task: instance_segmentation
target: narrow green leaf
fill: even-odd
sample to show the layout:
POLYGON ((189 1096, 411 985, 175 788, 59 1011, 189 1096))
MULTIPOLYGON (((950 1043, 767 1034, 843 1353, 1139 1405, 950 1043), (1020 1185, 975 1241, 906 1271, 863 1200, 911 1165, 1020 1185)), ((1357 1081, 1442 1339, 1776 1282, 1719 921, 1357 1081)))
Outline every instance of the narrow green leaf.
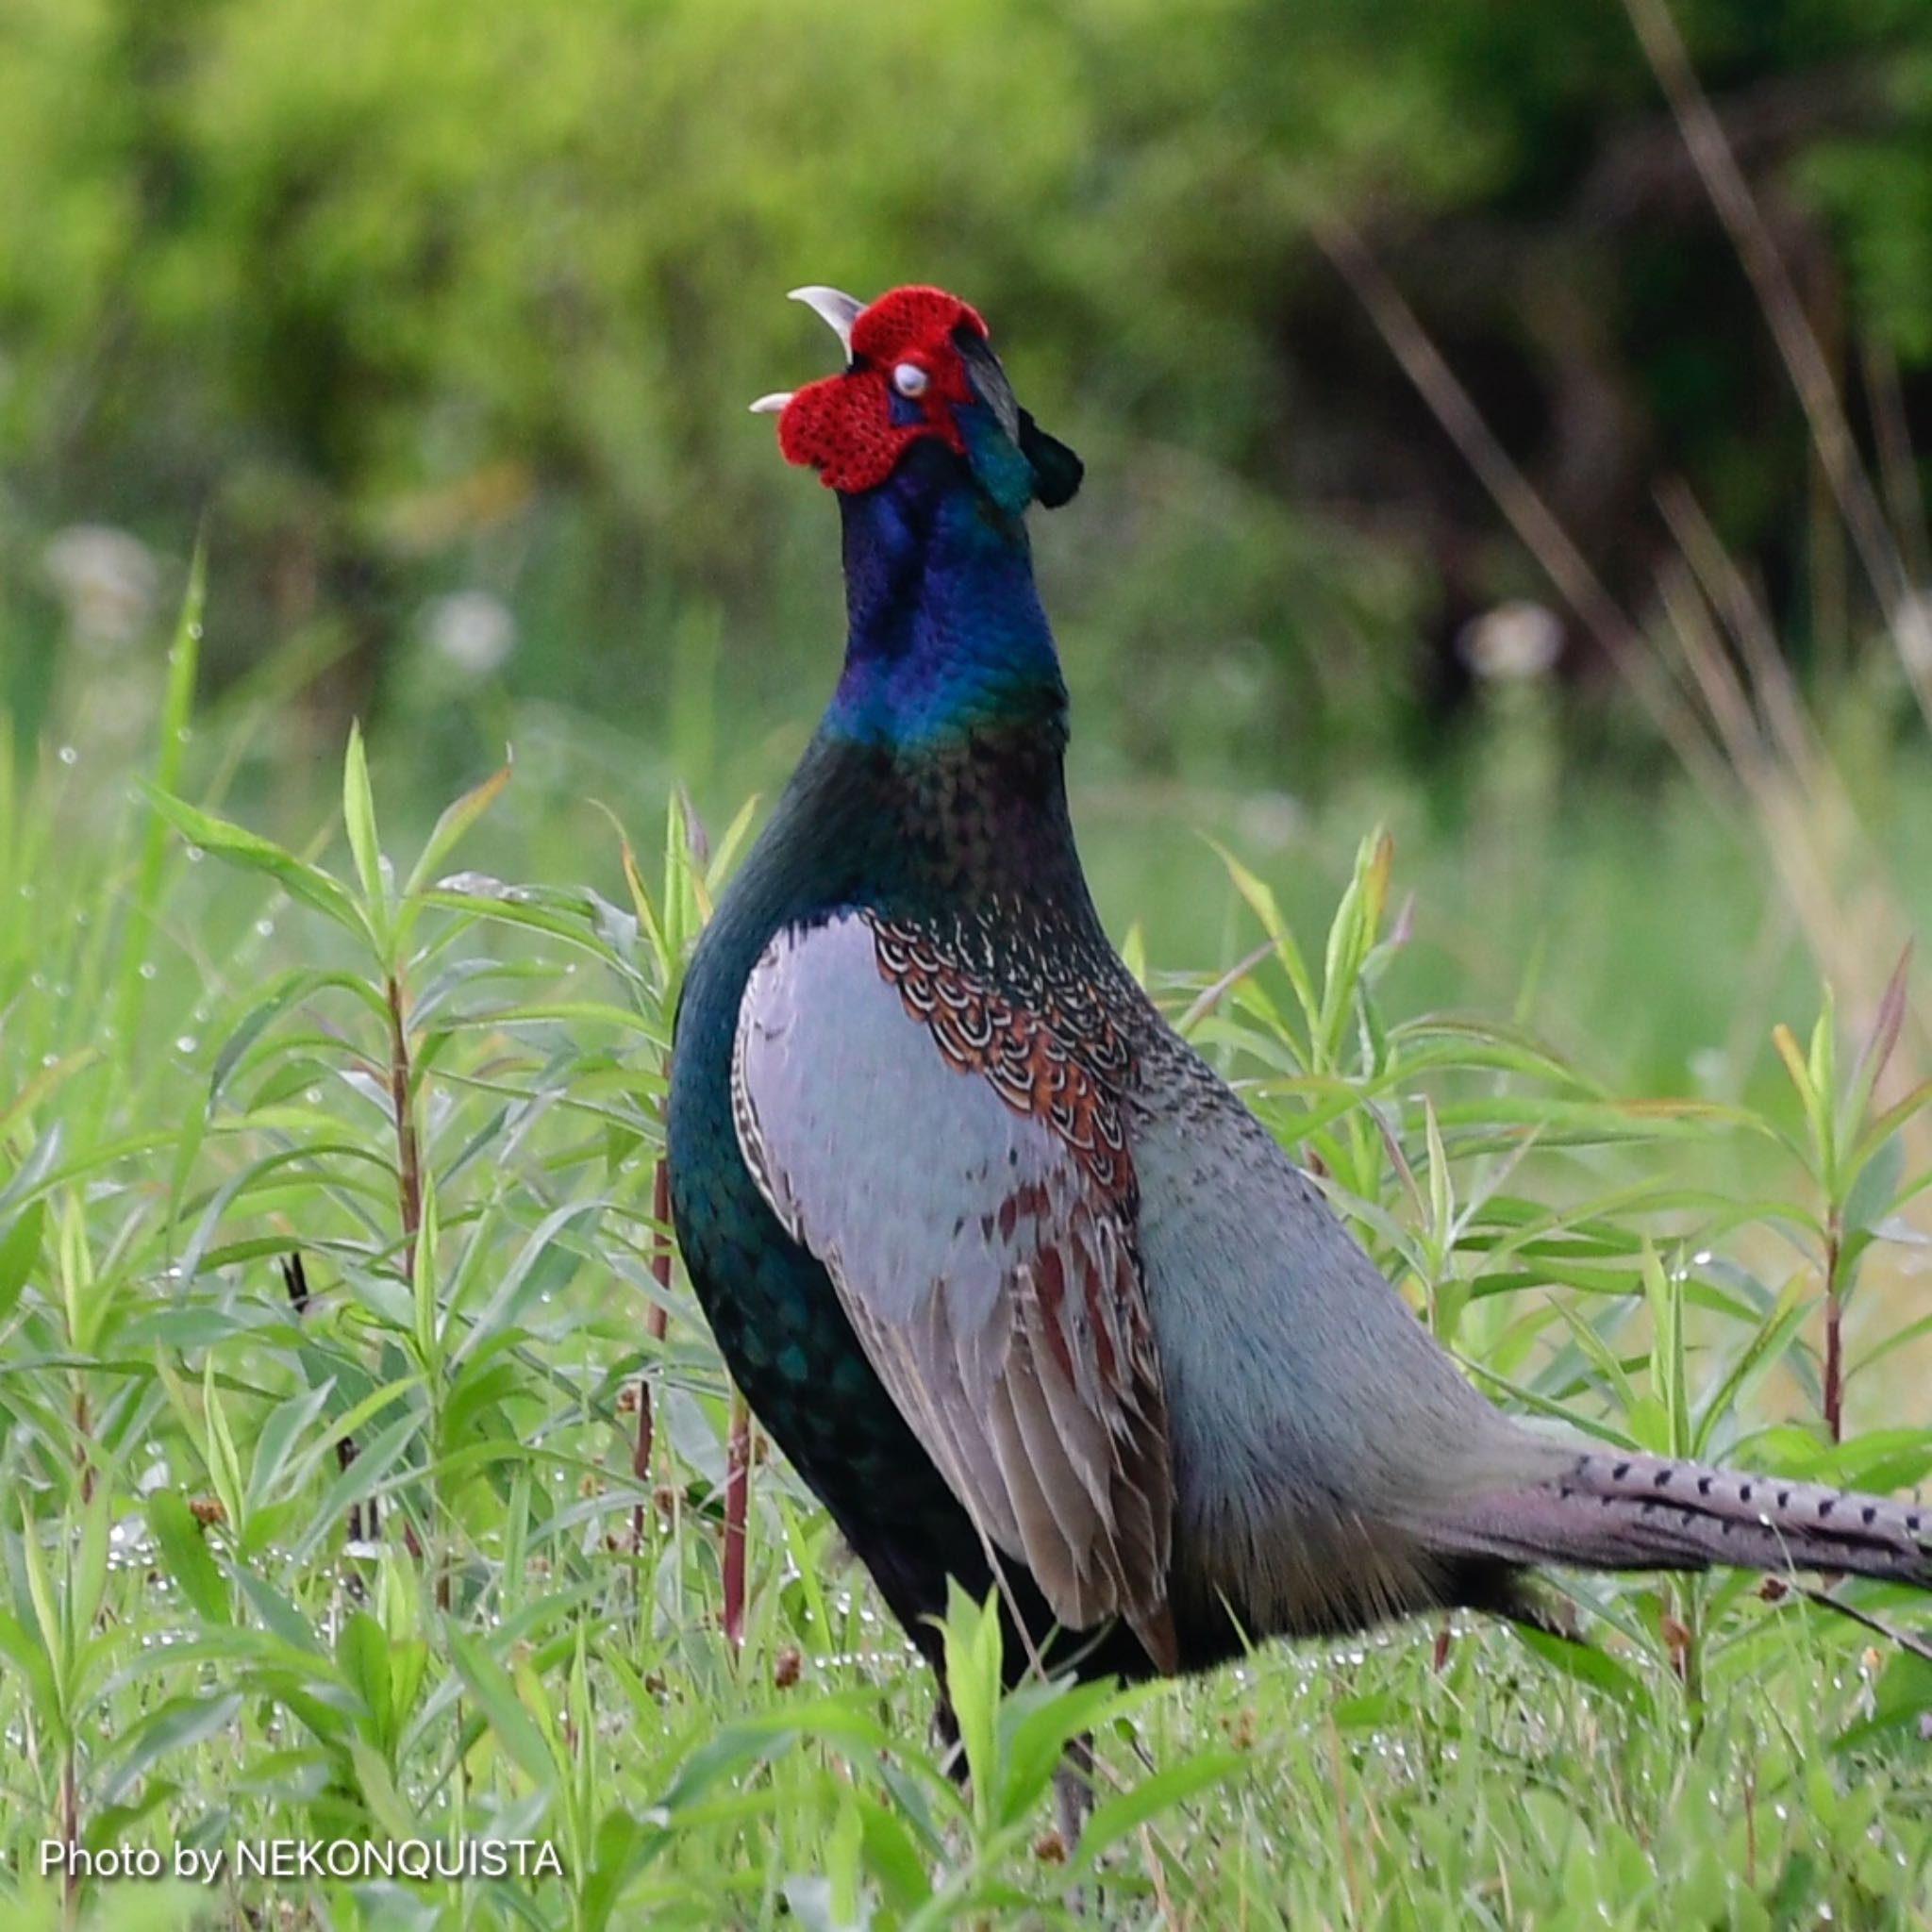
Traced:
POLYGON ((1874 1119, 1857 1143, 1852 1158, 1854 1163, 1861 1165, 1917 1114, 1932 1102, 1932 1077, 1919 1083, 1896 1104, 1874 1119))
POLYGON ((379 932, 387 926, 387 908, 376 824, 363 740, 358 721, 352 721, 343 764, 342 801, 345 830, 367 912, 379 932))
POLYGON ((1733 1410, 1756 1383, 1782 1361, 1808 1311, 1808 1282, 1804 1274, 1794 1274, 1787 1284, 1770 1316, 1763 1322, 1706 1402, 1695 1426, 1690 1454, 1706 1454, 1713 1430, 1733 1410))
POLYGON ((383 1757, 361 1738, 352 1736, 347 1743, 361 1796, 375 1824, 394 1842, 424 1836, 423 1822, 412 1813, 397 1788, 383 1757))
POLYGON ((1548 1666, 1572 1679, 1610 1696, 1633 1710, 1648 1714, 1654 1701, 1648 1689, 1629 1670, 1598 1648, 1524 1625, 1515 1625, 1514 1632, 1519 1641, 1548 1666))
MULTIPOLYGON (((244 1598, 264 1628, 290 1648, 311 1654, 318 1668, 331 1665, 309 1617, 282 1592, 247 1568, 238 1568, 234 1577, 244 1598)), ((317 1681, 336 1690, 325 1675, 317 1681)), ((339 1693, 334 1700, 339 1705, 343 1701, 339 1693)))
POLYGON ((1627 1410, 1636 1398, 1636 1391, 1620 1359, 1585 1316, 1559 1300, 1554 1304, 1557 1316, 1565 1323, 1577 1348, 1596 1371, 1619 1410, 1627 1410))
POLYGON ((1679 1457, 1689 1454, 1690 1426, 1688 1406, 1681 1270, 1666 1270, 1647 1243, 1642 1257, 1642 1270, 1652 1324, 1651 1381, 1653 1394, 1661 1407, 1666 1424, 1669 1454, 1679 1457))
POLYGON ((1096 1805, 1082 1829, 1078 1852, 1070 1868, 1070 1875, 1078 1878, 1091 1872, 1104 1854, 1133 1831, 1172 1807, 1228 1778, 1241 1768, 1244 1760, 1239 1753, 1207 1750, 1151 1775, 1124 1793, 1096 1805))
POLYGON ((370 1719, 367 1735, 380 1743, 391 1732, 392 1715, 389 1636, 373 1616, 358 1608, 345 1617, 336 1643, 337 1661, 346 1683, 362 1698, 370 1719))
POLYGON ((166 1568, 199 1618, 206 1624, 224 1626, 233 1622, 228 1586, 188 1504, 174 1491, 162 1489, 147 1496, 145 1507, 147 1522, 166 1568))
POLYGON ((879 1884, 889 1905, 903 1915, 923 1907, 933 1895, 926 1861, 899 1816, 860 1791, 853 1791, 851 1800, 858 1811, 865 1865, 879 1884))
POLYGON ((70 1622, 76 1642, 84 1641, 93 1627, 103 1598, 108 1568, 110 1484, 99 1479, 83 1508, 78 1543, 75 1552, 70 1575, 70 1622))
POLYGON ((404 893, 412 898, 432 880, 433 875, 470 829, 484 815, 511 780, 513 762, 508 758, 504 766, 448 806, 439 817, 408 880, 404 893))
POLYGON ((138 1723, 125 1740, 105 1782, 102 1794, 107 1803, 118 1804, 157 1761, 174 1752, 188 1749, 225 1729, 237 1718, 243 1700, 242 1691, 234 1690, 212 1696, 196 1695, 173 1698, 138 1723))
POLYGON ((744 800, 716 842, 707 868, 707 882, 714 896, 733 869, 741 849, 749 838, 760 800, 758 794, 753 793, 744 800))
POLYGON ((293 897, 318 910, 368 945, 375 945, 375 931, 351 897, 332 876, 272 841, 157 790, 150 794, 154 807, 187 839, 227 863, 272 876, 293 897))
POLYGON ((517 1696, 512 1678, 480 1641, 451 1625, 447 1633, 452 1660, 487 1719, 491 1732, 504 1750, 540 1790, 554 1788, 558 1769, 541 1729, 517 1696))
POLYGON ((1454 1237, 1455 1197, 1447 1156, 1432 1101, 1424 1097, 1425 1139, 1429 1168, 1428 1191, 1431 1220, 1430 1236, 1440 1260, 1446 1262, 1454 1237))
POLYGON ((40 1537, 40 1525, 29 1511, 24 1511, 20 1545, 27 1581, 29 1597, 39 1628, 40 1643, 47 1657, 57 1688, 60 1718, 64 1726, 68 1714, 66 1679, 71 1651, 64 1624, 40 1537))
POLYGON ((1305 959, 1280 910, 1272 890, 1223 847, 1209 840, 1239 893, 1254 912, 1275 947, 1276 954, 1288 976, 1311 1033, 1318 1026, 1321 1005, 1305 959))
POLYGON ((17 1119, 27 1120, 39 1106, 53 1095, 75 1074, 100 1058, 98 1048, 85 1047, 71 1053, 38 1070, 0 1104, 0 1133, 8 1130, 17 1119))
POLYGON ((35 1708, 58 1719, 58 1694, 50 1659, 36 1629, 30 1630, 9 1612, 0 1608, 0 1657, 6 1657, 20 1672, 35 1708))
POLYGON ((44 1199, 35 1199, 14 1216, 0 1238, 0 1323, 11 1312, 40 1257, 44 1219, 44 1199))
POLYGON ((1774 1026, 1772 1036, 1774 1044, 1808 1115, 1815 1092, 1815 1085, 1806 1059, 1789 1027, 1781 1022, 1774 1026))
POLYGON ((1069 1686, 1027 1682, 1005 1698, 1000 1713, 1005 1780, 1000 1802, 999 1824, 1009 1824, 1024 1817, 1039 1802, 1071 1741, 1084 1732, 1097 1732, 1125 1711, 1147 1700, 1144 1689, 1122 1692, 1112 1679, 1069 1686))
POLYGON ((547 1257, 562 1230, 576 1219, 602 1213, 604 1203, 594 1198, 571 1201, 548 1214, 530 1235, 499 1283, 493 1295, 453 1352, 452 1361, 460 1365, 479 1347, 517 1321, 529 1296, 538 1291, 543 1280, 538 1265, 547 1257))
POLYGON ((294 1550, 295 1560, 303 1561, 325 1534, 344 1516, 350 1507, 375 1493, 424 1425, 425 1417, 411 1412, 388 1427, 372 1442, 362 1445, 358 1454, 340 1472, 309 1518, 309 1526, 294 1550))
POLYGON ((947 1685, 971 1780, 974 1814, 982 1826, 992 1816, 999 1783, 996 1744, 996 1724, 1000 1690, 1001 1630, 996 1597, 990 1595, 985 1604, 975 1604, 955 1581, 948 1580, 948 1611, 941 1626, 947 1685))
POLYGON ((327 977, 306 970, 281 975, 267 994, 256 1002, 228 1033, 218 1047, 210 1071, 207 1106, 211 1114, 235 1068, 260 1034, 289 1007, 311 991, 327 977))
POLYGON ((270 1500, 297 1440, 313 1424, 322 1412, 336 1385, 332 1377, 277 1406, 265 1420, 253 1445, 246 1495, 249 1507, 270 1500))
POLYGON ((205 1363, 203 1399, 206 1434, 204 1451, 211 1480, 233 1534, 239 1539, 244 1534, 247 1496, 240 1461, 216 1382, 214 1355, 210 1352, 205 1363))

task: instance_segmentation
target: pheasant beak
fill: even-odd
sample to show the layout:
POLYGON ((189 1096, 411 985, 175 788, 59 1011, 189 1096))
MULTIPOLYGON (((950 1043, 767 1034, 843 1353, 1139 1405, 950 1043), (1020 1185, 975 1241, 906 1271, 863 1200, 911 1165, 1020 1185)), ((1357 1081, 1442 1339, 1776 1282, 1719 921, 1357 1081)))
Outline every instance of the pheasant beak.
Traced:
MULTIPOLYGON (((803 303, 820 316, 837 334, 849 360, 853 325, 866 305, 843 291, 824 285, 808 285, 790 291, 788 298, 803 303)), ((753 414, 780 414, 791 398, 793 391, 778 391, 760 396, 748 407, 753 414)))
POLYGON ((787 298, 804 303, 822 318, 837 334, 849 358, 851 353, 853 326, 866 305, 836 289, 820 285, 810 285, 790 291, 787 298))

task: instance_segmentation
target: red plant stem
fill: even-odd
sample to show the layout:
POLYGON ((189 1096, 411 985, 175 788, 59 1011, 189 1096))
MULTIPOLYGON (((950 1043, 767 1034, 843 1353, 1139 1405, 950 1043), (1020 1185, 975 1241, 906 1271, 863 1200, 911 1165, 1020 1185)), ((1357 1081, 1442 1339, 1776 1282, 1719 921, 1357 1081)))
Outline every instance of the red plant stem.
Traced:
POLYGON ((1825 1355, 1823 1395, 1824 1418, 1829 1437, 1834 1444, 1842 1441, 1843 1370, 1841 1327, 1842 1305, 1839 1275, 1840 1239, 1838 1217, 1835 1211, 1828 1222, 1824 1252, 1825 1320, 1825 1355))
POLYGON ((74 1855, 79 1846, 81 1832, 75 1745, 70 1742, 63 1761, 60 1789, 61 1827, 67 1852, 62 1889, 64 1913, 69 1925, 75 1923, 79 1885, 78 1861, 74 1855))
POLYGON ((387 979, 387 998, 390 1024, 390 1078, 398 1158, 398 1196, 403 1237, 403 1262, 406 1280, 413 1281, 417 1240, 422 1217, 420 1150, 410 1105, 410 1066, 400 980, 393 973, 387 979))
MULTIPOLYGON (((403 1239, 402 1258, 405 1280, 413 1285, 418 1241, 422 1222, 421 1152, 410 1098, 411 1070, 400 977, 393 973, 388 975, 386 989, 390 1028, 390 1079, 398 1157, 397 1175, 399 1212, 403 1239)), ((436 1577, 435 1597, 438 1607, 446 1610, 451 1602, 449 1572, 444 1567, 436 1577)), ((406 1520, 403 1526, 405 1543, 413 1560, 421 1562, 425 1552, 411 1524, 406 1520)))
POLYGON ((90 1407, 85 1387, 81 1386, 76 1391, 74 1401, 74 1420, 76 1439, 75 1460, 81 1474, 81 1499, 83 1503, 91 1503, 94 1491, 93 1463, 88 1442, 91 1427, 90 1407))
MULTIPOLYGON (((670 1208, 668 1164, 661 1155, 655 1163, 653 1184, 653 1216, 655 1224, 649 1269, 662 1294, 668 1295, 672 1278, 672 1253, 669 1233, 670 1208)), ((641 1375, 638 1391, 638 1417, 632 1473, 641 1485, 648 1482, 654 1443, 654 1419, 650 1380, 641 1375)), ((647 1311, 647 1332, 654 1341, 662 1341, 667 1331, 668 1310, 661 1300, 654 1303, 647 1311)), ((646 1507, 641 1496, 633 1510, 633 1547, 642 1549, 646 1507)))
POLYGON ((723 1626, 727 1639, 735 1648, 742 1644, 745 1605, 746 1528, 751 1447, 750 1412, 741 1392, 732 1389, 727 1449, 723 1567, 723 1626))

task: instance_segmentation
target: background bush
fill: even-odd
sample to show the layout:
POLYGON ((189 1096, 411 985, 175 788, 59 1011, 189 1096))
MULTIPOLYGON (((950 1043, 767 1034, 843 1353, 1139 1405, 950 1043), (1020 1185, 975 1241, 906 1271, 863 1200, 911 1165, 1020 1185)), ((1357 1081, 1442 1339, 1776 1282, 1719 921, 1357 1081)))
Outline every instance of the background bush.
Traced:
MULTIPOLYGON (((1801 661, 1842 664, 1870 608, 1845 591, 1842 541, 1816 519, 1803 419, 1623 10, 1607 4, 1548 10, 1454 0, 1157 7, 1127 0, 946 6, 587 0, 559 16, 509 0, 327 7, 306 0, 20 0, 0 27, 0 167, 19 188, 0 212, 0 551, 15 715, 44 717, 61 613, 41 561, 49 534, 72 522, 123 525, 178 560, 203 519, 225 565, 208 645, 217 683, 291 642, 337 664, 336 711, 428 705, 412 660, 428 598, 466 587, 502 598, 516 621, 505 688, 611 711, 654 743, 681 717, 680 775, 730 791, 765 776, 691 716, 719 688, 765 728, 792 715, 837 619, 823 566, 825 512, 741 404, 826 367, 824 338, 779 296, 796 281, 947 280, 991 314, 1024 394, 1094 457, 1090 499, 1070 514, 1068 641, 1098 730, 1139 775, 1239 771, 1329 787, 1363 760, 1426 753, 1466 679, 1453 643, 1470 615, 1541 582, 1309 237, 1313 215, 1355 221, 1614 590, 1644 602, 1667 538, 1648 497, 1660 476, 1687 475, 1728 543, 1765 574, 1774 618, 1801 661)), ((1677 18, 1834 359, 1909 426, 1932 397, 1932 25, 1910 0, 1691 0, 1677 18)), ((1572 668, 1600 682, 1596 645, 1574 635, 1572 668)))

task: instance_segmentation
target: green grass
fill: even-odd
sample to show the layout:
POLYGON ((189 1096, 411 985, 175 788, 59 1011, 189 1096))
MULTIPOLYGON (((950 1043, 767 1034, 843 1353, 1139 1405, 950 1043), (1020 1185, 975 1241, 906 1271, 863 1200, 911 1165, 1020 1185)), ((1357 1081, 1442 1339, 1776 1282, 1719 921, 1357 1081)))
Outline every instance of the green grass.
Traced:
MULTIPOLYGON (((667 1020, 684 958, 742 825, 700 858, 681 808, 649 825, 613 785, 636 847, 584 804, 597 763, 486 778, 428 832, 401 839, 378 814, 359 738, 346 749, 341 806, 287 846, 218 814, 261 718, 216 712, 186 741, 198 625, 192 597, 146 790, 44 758, 0 780, 0 1888, 8 1923, 379 1924, 890 1926, 1063 1922, 1077 1880, 1092 1924, 1202 1926, 1900 1925, 1932 1913, 1932 1663, 1845 1619, 1735 1579, 1575 1585, 1595 1647, 1584 1652, 1479 1624, 1396 1629, 1345 1649, 1274 1647, 1207 1681, 1132 1693, 994 1692, 996 1627, 961 1603, 947 1631, 974 1782, 963 1795, 939 1765, 929 1679, 782 1461, 749 1456, 741 1642, 725 1634, 730 1395, 654 1212, 667 1020), (238 1878, 238 1847, 271 1840, 474 1844, 487 1837, 553 1847, 560 1871, 467 1879, 238 1878), (40 1843, 70 1835, 88 1851, 226 1852, 212 1886, 42 1878, 40 1843), (1051 1837, 1046 1784, 1061 1739, 1094 1724, 1103 1799, 1073 1872, 1051 1837), (641 1388, 653 1426, 638 1470, 641 1388)), ((1521 880, 1476 841, 1424 841, 1413 915, 1389 846, 1304 826, 1291 917, 1257 863, 1222 862, 1170 800, 1155 838, 1098 834, 1108 904, 1163 869, 1181 876, 1128 947, 1170 1008, 1328 1185, 1370 1248, 1499 1399, 1615 1441, 1893 1489, 1932 1470, 1915 1211, 1928 1180, 1896 998, 1856 1027, 1787 1006, 1783 955, 1724 1079, 1674 1106, 1619 1095, 1657 1084, 1591 1026, 1674 995, 1625 979, 1662 908, 1703 906, 1708 930, 1750 926, 1707 829, 1579 842, 1609 903, 1578 891, 1544 905, 1545 971, 1508 956, 1539 922, 1524 905, 1486 933, 1469 895, 1521 880), (1826 1295, 1843 1311, 1845 1440, 1824 1430, 1826 1295), (1604 953, 1599 991, 1547 990, 1566 962, 1604 953), (1506 957, 1497 971, 1452 971, 1458 933, 1506 957), (1453 1015, 1437 992, 1491 991, 1453 1015)), ((1728 943, 1678 964, 1694 1041, 1738 1006, 1728 943)), ((1928 1628, 1909 1594, 1859 1585, 1844 1594, 1880 1623, 1928 1628)))

